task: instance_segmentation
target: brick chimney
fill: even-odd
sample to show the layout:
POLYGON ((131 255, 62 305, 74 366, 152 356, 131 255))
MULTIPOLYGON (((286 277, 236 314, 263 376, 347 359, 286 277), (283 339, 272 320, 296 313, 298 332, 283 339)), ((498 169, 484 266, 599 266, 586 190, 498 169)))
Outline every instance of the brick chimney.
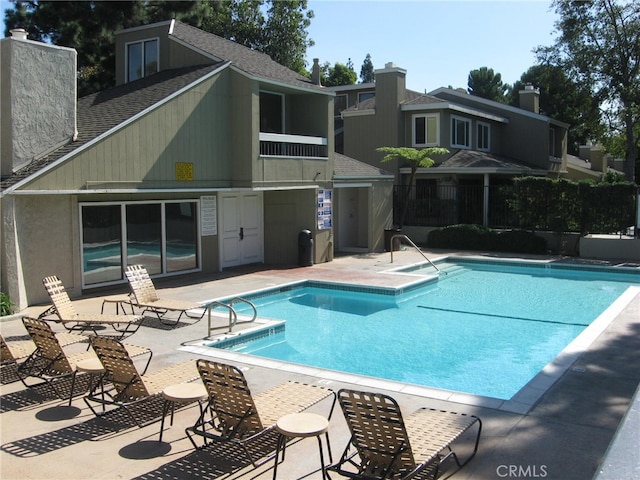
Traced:
POLYGON ((540 113, 539 104, 540 91, 530 84, 526 84, 523 90, 519 90, 519 100, 520 108, 533 112, 537 114, 540 113))
POLYGON ((75 49, 50 45, 28 39, 26 30, 21 29, 11 30, 11 36, 0 40, 0 158, 0 175, 7 176, 34 160, 71 141, 77 136, 76 111, 77 86, 76 88, 77 56, 75 49))

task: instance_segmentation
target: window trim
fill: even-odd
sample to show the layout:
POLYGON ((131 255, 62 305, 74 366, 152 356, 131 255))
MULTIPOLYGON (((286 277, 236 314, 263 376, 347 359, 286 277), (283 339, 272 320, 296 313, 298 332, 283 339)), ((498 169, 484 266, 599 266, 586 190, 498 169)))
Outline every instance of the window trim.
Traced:
POLYGON ((477 150, 482 151, 490 151, 491 147, 491 126, 488 122, 477 121, 476 126, 476 130, 482 127, 486 128, 487 132, 487 141, 488 145, 484 146, 480 146, 481 137, 478 131, 476 131, 476 145, 477 150))
POLYGON ((461 116, 451 115, 451 147, 454 148, 466 149, 470 149, 473 144, 473 140, 472 121, 469 119, 461 116), (467 124, 468 144, 461 144, 454 141, 458 139, 457 130, 454 126, 454 122, 459 122, 457 121, 467 124))
POLYGON ((411 139, 413 147, 419 147, 436 146, 440 145, 440 113, 423 113, 412 115, 411 126, 411 139), (418 118, 425 118, 425 143, 416 144, 416 127, 415 123, 418 118), (429 118, 435 118, 436 122, 436 142, 430 143, 427 141, 428 137, 427 120, 429 118))
POLYGON ((375 96, 375 90, 370 90, 372 91, 366 91, 358 92, 357 95, 357 103, 360 103, 369 99, 370 98, 374 98, 375 96), (366 95, 370 95, 369 96, 363 100, 362 98, 361 100, 361 96, 366 94, 366 95))
MULTIPOLYGON (((157 69, 156 73, 160 71, 160 37, 153 37, 129 42, 125 42, 125 84, 136 80, 131 80, 130 78, 129 65, 130 67, 129 58, 130 45, 141 44, 142 46, 141 52, 142 58, 141 66, 144 68, 146 64, 145 57, 145 51, 144 46, 146 42, 150 42, 154 41, 157 42, 157 69)), ((146 72, 143 72, 143 75, 137 79, 138 80, 147 76, 146 72)))

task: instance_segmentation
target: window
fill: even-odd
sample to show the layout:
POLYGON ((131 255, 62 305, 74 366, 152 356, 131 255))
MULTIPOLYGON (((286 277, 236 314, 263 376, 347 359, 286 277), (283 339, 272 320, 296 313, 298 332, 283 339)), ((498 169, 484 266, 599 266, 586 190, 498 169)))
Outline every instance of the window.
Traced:
POLYGON ((413 135, 412 142, 413 146, 433 146, 439 144, 439 114, 428 114, 423 115, 413 115, 413 135))
POLYGON ((284 122, 284 96, 285 95, 267 92, 260 92, 260 132, 267 133, 285 133, 284 122))
POLYGON ((159 72, 158 39, 154 39, 133 43, 127 44, 127 82, 133 81, 150 75, 159 72))
POLYGON ((358 93, 358 103, 360 103, 370 98, 376 97, 375 96, 375 92, 362 92, 358 93))
POLYGON ((143 264, 150 273, 155 274, 192 270, 199 268, 198 251, 198 235, 197 202, 192 200, 183 201, 148 202, 129 202, 122 204, 85 204, 81 206, 83 286, 93 286, 123 280, 123 272, 126 265, 143 264))
POLYGON ((478 122, 477 125, 477 150, 488 151, 490 150, 490 125, 486 123, 478 122))
POLYGON ((452 117, 451 128, 451 146, 461 148, 471 148, 471 124, 470 120, 459 117, 452 117))
POLYGON ((341 112, 345 109, 348 108, 348 95, 345 94, 335 95, 334 106, 334 116, 340 116, 341 112))

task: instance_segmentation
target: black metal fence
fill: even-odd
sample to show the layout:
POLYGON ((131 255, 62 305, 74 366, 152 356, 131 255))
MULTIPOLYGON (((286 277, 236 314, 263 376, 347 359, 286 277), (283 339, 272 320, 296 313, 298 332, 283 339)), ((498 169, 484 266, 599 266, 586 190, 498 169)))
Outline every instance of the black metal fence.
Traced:
MULTIPOLYGON (((563 208, 557 205, 549 204, 544 224, 530 225, 526 218, 518 209, 516 186, 510 184, 494 186, 462 185, 443 185, 415 186, 411 188, 403 223, 400 218, 408 190, 407 186, 394 186, 394 225, 439 227, 460 224, 470 224, 483 225, 493 228, 559 230, 580 232, 581 226, 563 218, 563 208), (485 199, 487 206, 485 214, 485 199)), ((630 194, 624 204, 609 208, 622 220, 610 222, 589 222, 589 233, 617 233, 635 225, 637 196, 637 192, 630 194)), ((600 205, 599 210, 607 211, 607 205, 600 205)), ((590 217, 596 217, 595 212, 590 217)), ((591 215, 586 211, 585 216, 591 215)))

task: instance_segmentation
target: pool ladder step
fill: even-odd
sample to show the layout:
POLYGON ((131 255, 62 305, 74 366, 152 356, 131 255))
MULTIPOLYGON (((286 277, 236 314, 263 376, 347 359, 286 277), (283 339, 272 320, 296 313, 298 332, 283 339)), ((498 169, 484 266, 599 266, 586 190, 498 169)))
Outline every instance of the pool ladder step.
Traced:
POLYGON ((211 322, 211 311, 216 308, 222 308, 228 311, 229 315, 228 332, 231 333, 235 325, 241 323, 249 323, 254 321, 257 317, 257 310, 255 305, 250 301, 241 297, 234 297, 226 303, 219 301, 215 301, 209 302, 206 306, 208 317, 208 336, 211 336, 211 331, 223 328, 227 328, 226 326, 218 327, 212 327, 211 322), (247 304, 252 310, 252 315, 251 319, 238 321, 238 315, 233 305, 239 303, 247 304))

